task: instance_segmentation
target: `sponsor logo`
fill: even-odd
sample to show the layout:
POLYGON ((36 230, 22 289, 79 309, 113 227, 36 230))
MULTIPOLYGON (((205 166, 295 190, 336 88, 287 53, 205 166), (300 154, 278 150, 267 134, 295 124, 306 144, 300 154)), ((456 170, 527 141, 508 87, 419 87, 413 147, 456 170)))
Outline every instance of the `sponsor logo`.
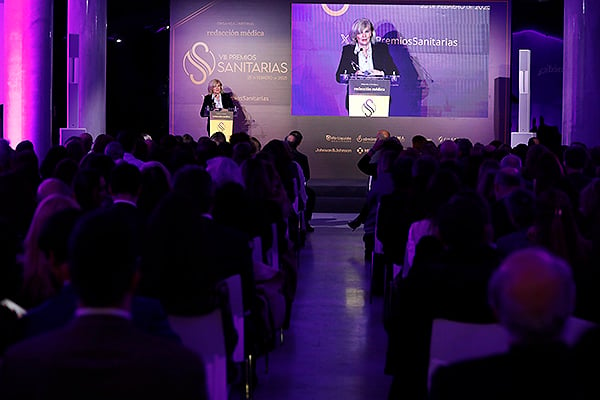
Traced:
POLYGON ((344 143, 351 143, 353 139, 349 136, 338 136, 327 134, 325 135, 325 139, 327 142, 344 143))
POLYGON ((191 49, 187 51, 183 58, 183 67, 184 71, 194 85, 199 85, 205 83, 207 79, 215 70, 216 60, 214 55, 205 42, 196 42, 191 49))

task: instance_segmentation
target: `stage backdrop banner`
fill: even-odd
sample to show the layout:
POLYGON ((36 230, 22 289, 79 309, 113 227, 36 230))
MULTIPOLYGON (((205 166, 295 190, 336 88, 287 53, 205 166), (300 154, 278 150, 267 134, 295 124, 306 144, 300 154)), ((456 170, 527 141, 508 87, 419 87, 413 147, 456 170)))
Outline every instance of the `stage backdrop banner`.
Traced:
POLYGON ((300 150, 309 157, 312 179, 337 180, 367 180, 355 165, 373 144, 378 129, 387 129, 408 148, 414 135, 422 135, 436 142, 461 137, 486 144, 494 139, 494 81, 499 77, 508 78, 510 74, 510 0, 484 0, 464 2, 445 0, 392 0, 385 2, 353 1, 331 4, 297 0, 171 0, 170 134, 190 134, 195 138, 206 135, 207 121, 199 115, 209 81, 216 78, 222 81, 226 92, 231 92, 238 110, 233 131, 246 131, 264 144, 273 139, 282 139, 293 129, 301 131, 304 137, 300 150), (343 47, 349 43, 352 23, 358 17, 368 17, 375 26, 378 42, 386 44, 391 57, 398 68, 398 83, 390 88, 389 118, 349 117, 346 102, 349 88, 335 79, 343 47))
POLYGON ((171 52, 171 133, 178 134, 190 133, 195 138, 206 135, 206 120, 200 116, 200 110, 209 82, 213 79, 219 79, 223 84, 225 93, 230 91, 238 110, 234 123, 234 131, 250 131, 262 141, 267 140, 264 131, 280 131, 280 136, 287 132, 287 118, 273 118, 274 115, 289 115, 290 101, 291 55, 290 43, 289 6, 288 2, 272 1, 266 8, 264 1, 217 1, 171 0, 171 52))

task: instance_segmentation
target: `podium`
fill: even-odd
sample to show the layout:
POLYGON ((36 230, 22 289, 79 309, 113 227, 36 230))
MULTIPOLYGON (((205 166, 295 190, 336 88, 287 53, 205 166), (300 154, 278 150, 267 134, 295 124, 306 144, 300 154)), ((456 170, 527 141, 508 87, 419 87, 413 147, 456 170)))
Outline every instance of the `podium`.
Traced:
POLYGON ((216 109, 209 112, 209 136, 211 136, 217 132, 222 132, 225 136, 228 142, 233 132, 233 126, 234 112, 226 109, 216 109))
POLYGON ((393 76, 381 76, 377 77, 371 76, 352 76, 348 78, 348 108, 350 117, 389 117, 390 92, 390 88, 393 81, 397 81, 398 76, 393 76))

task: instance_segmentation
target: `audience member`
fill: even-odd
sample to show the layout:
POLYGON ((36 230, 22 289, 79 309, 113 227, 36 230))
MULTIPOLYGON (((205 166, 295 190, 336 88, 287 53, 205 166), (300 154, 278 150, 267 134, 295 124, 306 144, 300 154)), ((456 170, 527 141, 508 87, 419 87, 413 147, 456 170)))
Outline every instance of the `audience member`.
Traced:
POLYGON ((67 197, 60 195, 51 195, 43 200, 37 207, 24 242, 23 275, 23 284, 22 291, 19 302, 23 307, 27 309, 38 305, 55 294, 60 288, 59 284, 49 272, 49 268, 38 243, 41 230, 48 219, 59 211, 66 209, 78 209, 79 207, 76 201, 71 197, 67 197))
POLYGON ((309 162, 308 157, 298 150, 303 138, 302 134, 298 131, 294 130, 287 135, 285 139, 290 148, 293 160, 301 166, 305 181, 300 183, 305 188, 307 199, 305 206, 305 224, 307 232, 313 232, 314 228, 309 224, 314 210, 316 194, 312 188, 307 185, 311 177, 309 162))
POLYGON ((510 348, 508 352, 440 367, 434 372, 430 399, 508 399, 512 398, 533 399, 581 399, 577 386, 573 360, 563 339, 567 321, 575 307, 575 287, 569 266, 562 260, 541 249, 525 249, 517 252, 507 258, 491 278, 489 286, 490 304, 509 337, 510 348))
MULTIPOLYGON (((60 286, 58 293, 47 300, 39 306, 28 311, 23 320, 23 334, 25 338, 35 336, 67 325, 74 317, 77 306, 77 297, 71 284, 67 258, 68 248, 68 239, 81 215, 81 211, 74 209, 65 209, 51 216, 44 225, 40 233, 38 243, 44 258, 47 262, 48 272, 60 286)), ((171 330, 164 310, 157 300, 137 296, 133 296, 131 302, 132 323, 139 329, 151 334, 165 337, 175 341, 179 341, 178 336, 171 330)), ((121 218, 116 214, 117 219, 121 218)))
POLYGON ((71 237, 69 252, 69 266, 71 281, 79 300, 75 319, 67 326, 14 345, 6 352, 0 375, 0 391, 4 399, 60 398, 66 399, 99 398, 207 398, 206 379, 203 364, 197 355, 179 345, 138 331, 131 323, 130 305, 136 279, 137 253, 132 242, 133 234, 126 224, 109 211, 101 210, 84 217, 76 227, 71 237))

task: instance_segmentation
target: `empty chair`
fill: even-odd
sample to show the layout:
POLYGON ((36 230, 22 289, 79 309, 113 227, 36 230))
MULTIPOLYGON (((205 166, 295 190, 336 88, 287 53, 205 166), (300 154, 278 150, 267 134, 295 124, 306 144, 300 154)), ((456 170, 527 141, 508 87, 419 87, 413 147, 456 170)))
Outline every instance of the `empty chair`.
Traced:
POLYGON ((227 366, 224 331, 223 332, 222 314, 220 309, 216 309, 210 313, 199 316, 168 316, 169 322, 172 328, 180 337, 183 345, 201 355, 205 364, 207 388, 210 400, 227 400, 228 396, 227 381, 227 366))
POLYGON ((429 382, 433 373, 438 366, 474 358, 481 357, 504 352, 508 350, 508 335, 504 328, 498 323, 470 323, 453 321, 439 318, 433 321, 431 342, 429 372, 429 382))

